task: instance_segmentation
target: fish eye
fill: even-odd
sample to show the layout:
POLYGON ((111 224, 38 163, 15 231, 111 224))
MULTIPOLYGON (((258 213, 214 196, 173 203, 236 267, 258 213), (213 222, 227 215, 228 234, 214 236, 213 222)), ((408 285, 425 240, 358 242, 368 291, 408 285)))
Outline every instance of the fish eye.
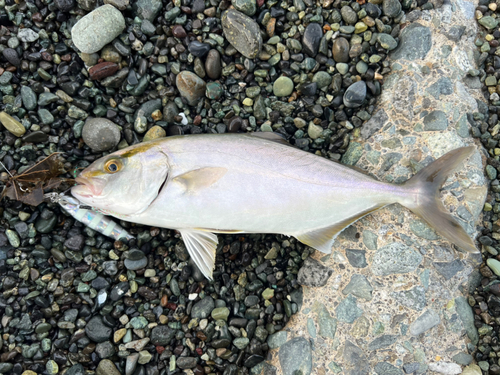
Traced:
POLYGON ((104 167, 106 171, 107 172, 112 174, 117 172, 122 169, 122 164, 119 160, 115 159, 111 159, 106 162, 104 167))

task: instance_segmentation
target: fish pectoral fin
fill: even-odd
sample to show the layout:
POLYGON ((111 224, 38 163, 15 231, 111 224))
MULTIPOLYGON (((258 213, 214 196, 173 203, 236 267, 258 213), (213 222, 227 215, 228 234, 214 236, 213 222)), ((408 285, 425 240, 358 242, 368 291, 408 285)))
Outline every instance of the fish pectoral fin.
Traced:
POLYGON ((184 229, 179 231, 191 257, 199 269, 207 279, 212 280, 212 274, 214 267, 216 250, 218 243, 217 236, 212 233, 191 229, 184 229))
POLYGON ((313 230, 311 231, 299 234, 293 234, 293 236, 306 245, 327 254, 330 254, 334 242, 337 236, 346 228, 358 220, 367 215, 385 206, 383 205, 377 205, 368 209, 367 209, 334 224, 330 226, 313 230))
POLYGON ((192 192, 200 190, 211 186, 223 177, 227 172, 227 168, 219 167, 207 167, 190 171, 178 176, 173 179, 173 181, 179 183, 184 186, 185 190, 188 192, 192 192))

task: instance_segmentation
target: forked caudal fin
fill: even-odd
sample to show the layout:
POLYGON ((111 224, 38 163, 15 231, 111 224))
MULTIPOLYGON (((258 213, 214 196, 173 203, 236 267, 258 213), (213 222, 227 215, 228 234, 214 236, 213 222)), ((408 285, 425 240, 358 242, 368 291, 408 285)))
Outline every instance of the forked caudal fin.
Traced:
POLYGON ((402 204, 423 219, 429 224, 442 236, 462 249, 471 252, 478 252, 474 242, 459 223, 452 217, 443 204, 440 198, 440 189, 443 184, 451 173, 465 161, 475 151, 475 147, 465 147, 453 150, 444 155, 419 172, 404 184, 405 189, 408 189, 412 200, 405 200, 402 204))

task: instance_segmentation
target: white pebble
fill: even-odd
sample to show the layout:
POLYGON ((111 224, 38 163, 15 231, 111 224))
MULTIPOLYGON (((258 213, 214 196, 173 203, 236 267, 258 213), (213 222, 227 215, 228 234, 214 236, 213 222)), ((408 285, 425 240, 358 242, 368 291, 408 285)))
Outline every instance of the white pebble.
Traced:
POLYGON ((178 114, 182 117, 182 122, 181 120, 182 125, 186 125, 188 124, 188 120, 185 114, 183 113, 178 114))
POLYGON ((433 363, 429 363, 429 370, 437 372, 446 375, 457 375, 462 373, 462 371, 461 366, 455 363, 445 362, 435 362, 433 363))

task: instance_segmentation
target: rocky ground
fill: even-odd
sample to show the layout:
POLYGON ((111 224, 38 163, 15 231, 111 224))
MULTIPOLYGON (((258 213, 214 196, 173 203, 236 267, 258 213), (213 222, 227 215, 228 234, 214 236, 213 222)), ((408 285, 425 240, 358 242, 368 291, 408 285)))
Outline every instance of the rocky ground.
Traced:
MULTIPOLYGON (((479 216, 484 207, 480 239, 485 260, 455 251, 406 209, 389 207, 345 231, 328 257, 284 236, 264 235, 220 236, 213 282, 208 282, 191 262, 177 232, 121 222, 137 239, 116 242, 80 224, 49 201, 34 207, 6 198, 1 202, 0 255, 0 374, 225 374, 347 374, 460 373, 500 373, 498 337, 497 244, 497 126, 497 38, 496 3, 420 1, 205 0, 106 0, 0 1, 0 124, 0 160, 14 176, 53 152, 62 152, 68 178, 104 154, 150 139, 180 134, 275 131, 303 150, 361 168, 383 180, 400 183, 445 152, 462 145, 475 144, 479 150, 458 175, 446 183, 442 198, 472 235, 479 216)), ((0 181, 10 185, 8 172, 1 172, 0 181)))

